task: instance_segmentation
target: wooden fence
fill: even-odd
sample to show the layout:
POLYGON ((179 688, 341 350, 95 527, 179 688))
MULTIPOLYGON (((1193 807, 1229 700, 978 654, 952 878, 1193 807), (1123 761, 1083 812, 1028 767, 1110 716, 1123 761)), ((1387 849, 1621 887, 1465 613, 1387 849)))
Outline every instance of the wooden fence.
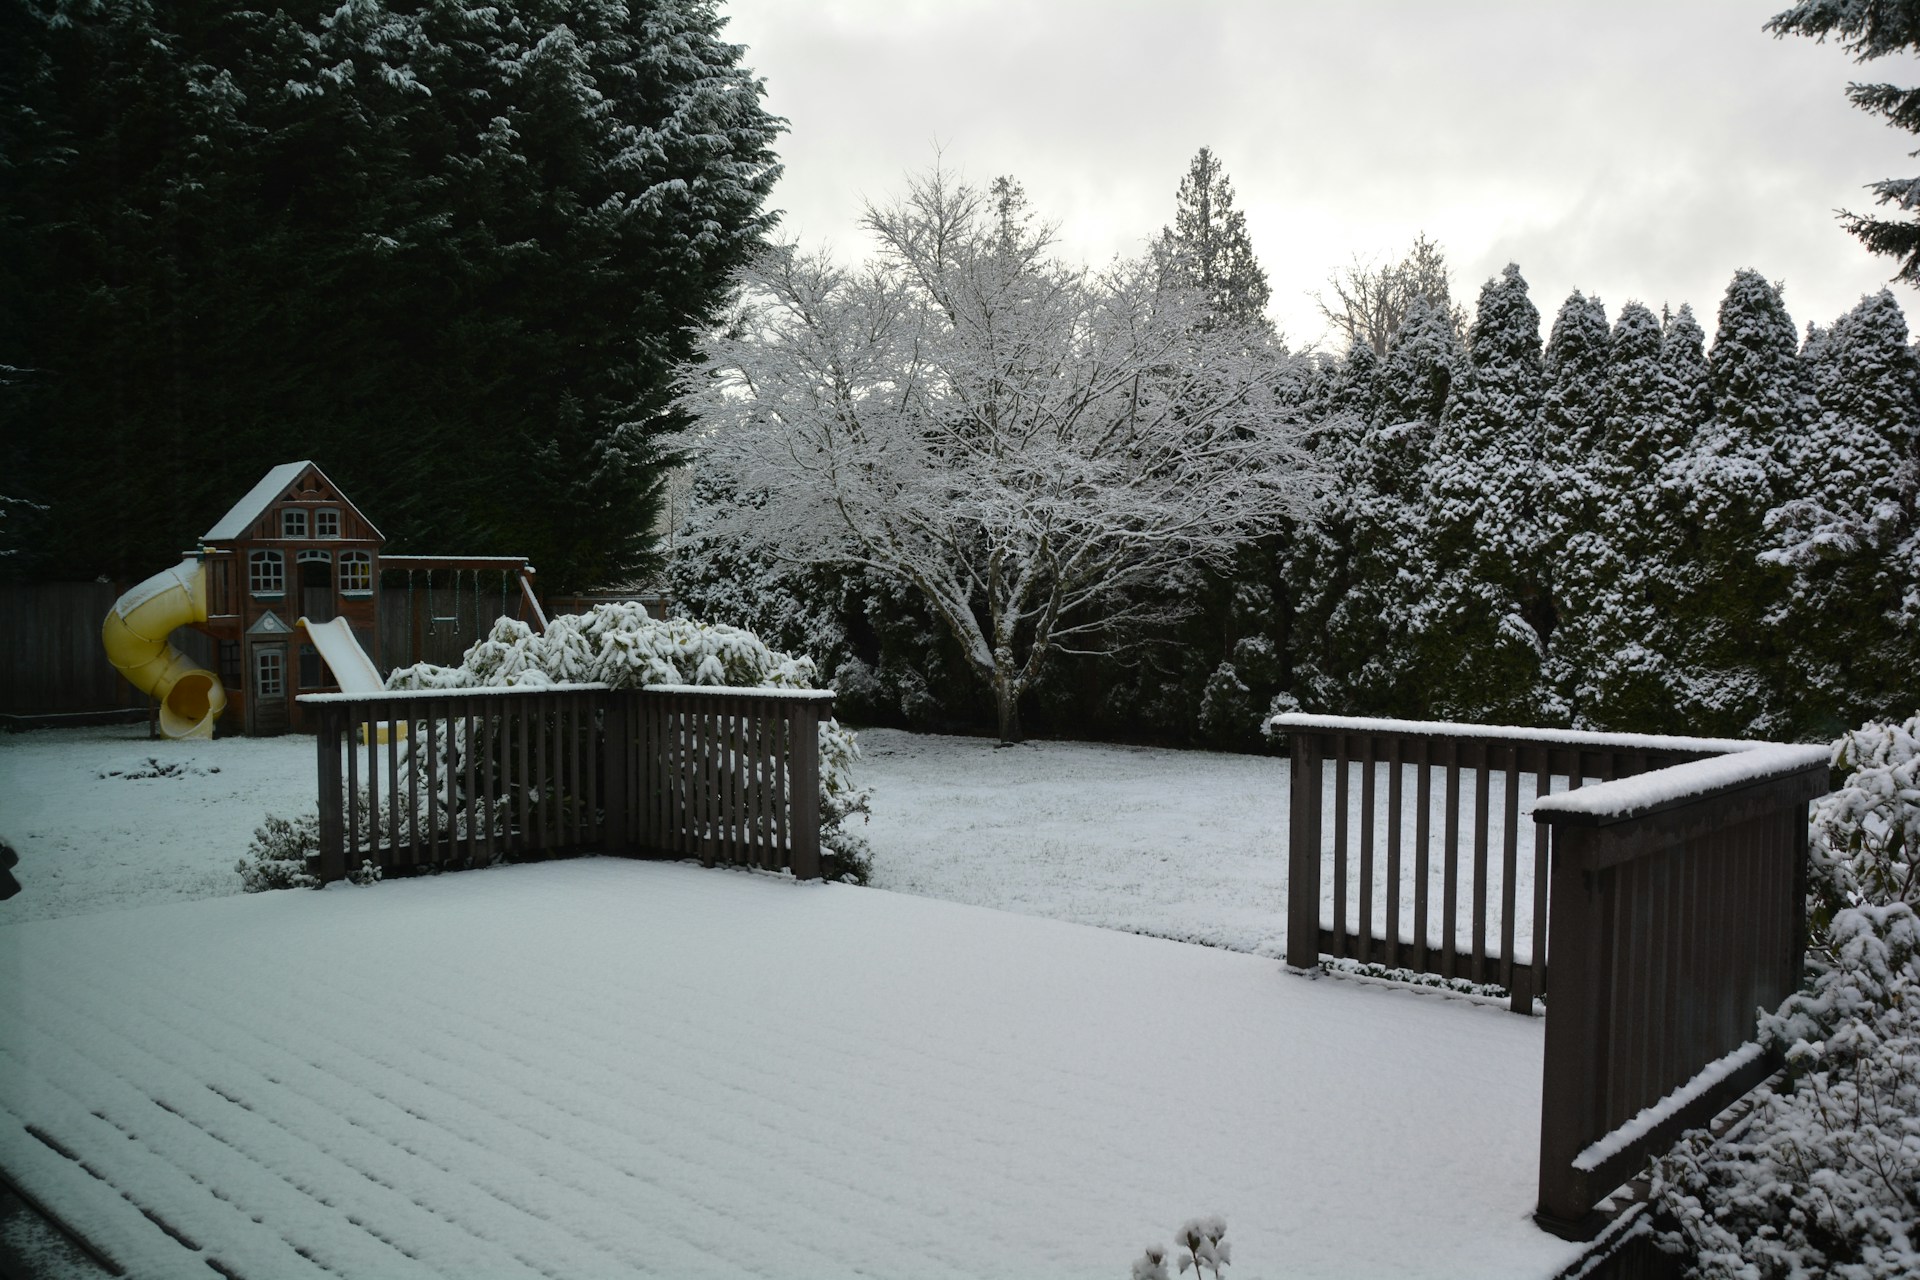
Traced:
POLYGON ((1537 797, 1746 748, 1738 741, 1375 720, 1289 714, 1273 722, 1290 739, 1291 775, 1288 961, 1309 968, 1324 955, 1506 987, 1516 1012, 1527 1012, 1546 987, 1546 952, 1533 941, 1545 937, 1547 921, 1547 848, 1522 818, 1522 804, 1537 797))
POLYGON ((802 879, 820 876, 818 723, 831 709, 831 692, 669 686, 627 691, 591 686, 308 695, 300 699, 316 712, 320 810, 318 876, 332 882, 370 863, 387 873, 425 867, 484 865, 510 858, 591 851, 681 857, 791 871, 802 879))
MULTIPOLYGON (((127 585, 102 582, 0 583, 0 653, 0 714, 25 717, 66 715, 147 708, 152 700, 125 681, 107 659, 101 640, 102 622, 127 585)), ((203 634, 184 628, 174 633, 171 641, 199 666, 215 670, 213 642, 203 634)))
POLYGON ((1589 1238, 1599 1226, 1593 1207, 1689 1128, 1700 1126, 1778 1067, 1754 1043, 1757 1009, 1774 1009, 1800 985, 1804 942, 1809 804, 1828 790, 1828 747, 1761 748, 1537 803, 1534 817, 1551 836, 1551 933, 1554 994, 1546 1026, 1538 1222, 1570 1238, 1589 1238))

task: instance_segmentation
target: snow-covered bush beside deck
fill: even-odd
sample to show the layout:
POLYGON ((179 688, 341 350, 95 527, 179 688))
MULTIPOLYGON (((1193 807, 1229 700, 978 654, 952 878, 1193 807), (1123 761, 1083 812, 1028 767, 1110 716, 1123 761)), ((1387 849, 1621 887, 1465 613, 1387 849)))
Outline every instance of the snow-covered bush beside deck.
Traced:
POLYGON ((1920 715, 1903 724, 1871 723, 1835 743, 1834 767, 1851 770, 1843 786, 1817 804, 1812 819, 1809 933, 1810 986, 1760 1018, 1760 1042, 1785 1057, 1789 1081, 1783 1089, 1762 1086, 1745 1127, 1718 1144, 1695 1132, 1655 1168, 1655 1200, 1669 1221, 1663 1242, 1691 1258, 1690 1276, 1753 1280, 1819 1275, 1865 1280, 1920 1275, 1920 915, 1916 915, 1916 849, 1920 847, 1920 715))
MULTIPOLYGON (((392 671, 386 687, 396 690, 542 686, 602 683, 617 689, 667 685, 776 689, 814 689, 817 671, 811 658, 775 651, 750 631, 731 626, 702 624, 686 618, 654 619, 636 602, 600 604, 584 613, 554 617, 541 635, 514 618, 498 618, 489 634, 469 649, 458 667, 422 663, 392 671)), ((829 717, 820 724, 822 855, 828 877, 865 883, 871 870, 867 841, 850 829, 851 818, 867 814, 869 796, 853 782, 853 766, 860 752, 853 732, 829 717)))

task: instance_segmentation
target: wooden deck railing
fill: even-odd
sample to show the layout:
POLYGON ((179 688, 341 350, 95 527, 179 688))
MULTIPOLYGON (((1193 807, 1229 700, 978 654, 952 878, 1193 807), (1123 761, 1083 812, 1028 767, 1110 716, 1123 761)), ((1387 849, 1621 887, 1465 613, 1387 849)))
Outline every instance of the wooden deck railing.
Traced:
POLYGON ((1587 1239, 1598 1229, 1594 1206, 1688 1128, 1701 1125, 1777 1067, 1755 1044, 1756 1010, 1775 1008, 1799 986, 1803 958, 1809 804, 1828 790, 1829 748, 1774 746, 1700 762, 1536 803, 1535 818, 1551 835, 1550 931, 1554 986, 1546 1027, 1538 1222, 1558 1234, 1587 1239))
POLYGON ((825 691, 726 690, 692 686, 653 686, 612 700, 608 778, 624 823, 616 824, 613 847, 768 869, 790 868, 799 879, 820 876, 818 727, 831 710, 832 693, 825 691))
POLYGON ((338 880, 368 863, 388 873, 426 867, 485 865, 513 857, 590 851, 699 858, 820 876, 818 723, 831 711, 831 692, 677 686, 630 690, 585 686, 303 696, 318 716, 319 852, 315 872, 323 882, 338 880))
POLYGON ((1545 951, 1533 942, 1545 935, 1547 903, 1546 849, 1521 813, 1538 796, 1746 748, 1742 742, 1288 714, 1272 722, 1289 740, 1292 765, 1289 859, 1288 962, 1305 969, 1325 955, 1506 987, 1516 1012, 1528 1012, 1547 981, 1545 951))
POLYGON ((1828 789, 1827 747, 1289 715, 1274 720, 1292 747, 1287 961, 1305 969, 1327 954, 1508 986, 1516 1012, 1552 987, 1546 1024, 1537 1222, 1568 1238, 1587 1238, 1602 1225, 1593 1208, 1687 1127, 1702 1124, 1773 1069, 1754 1042, 1758 1009, 1775 1007, 1798 986, 1803 948, 1808 805, 1828 789))

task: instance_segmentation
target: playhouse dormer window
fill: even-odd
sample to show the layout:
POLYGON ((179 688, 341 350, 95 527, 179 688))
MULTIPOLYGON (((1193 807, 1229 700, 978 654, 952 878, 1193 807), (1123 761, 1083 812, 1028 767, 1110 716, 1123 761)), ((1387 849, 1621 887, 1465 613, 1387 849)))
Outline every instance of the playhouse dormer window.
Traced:
POLYGON ((344 594, 370 594, 372 589, 371 572, 371 555, 362 551, 345 551, 340 554, 338 574, 339 589, 344 594))
POLYGON ((283 553, 276 551, 257 551, 252 552, 249 557, 249 583, 251 593, 256 596, 279 596, 285 593, 285 570, 283 553))
POLYGON ((316 508, 313 514, 314 529, 312 534, 316 538, 340 538, 340 513, 338 508, 330 507, 316 508))
POLYGON ((281 537, 287 539, 305 539, 308 535, 308 512, 303 508, 286 508, 281 511, 281 537))

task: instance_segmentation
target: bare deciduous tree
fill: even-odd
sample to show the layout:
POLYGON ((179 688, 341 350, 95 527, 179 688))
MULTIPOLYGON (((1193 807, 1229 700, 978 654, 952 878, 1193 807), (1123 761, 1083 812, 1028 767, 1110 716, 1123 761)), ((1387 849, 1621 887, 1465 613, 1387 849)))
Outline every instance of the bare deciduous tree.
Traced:
POLYGON ((751 500, 721 515, 727 533, 789 562, 864 566, 912 585, 926 598, 995 695, 1001 739, 1020 739, 1019 703, 1052 654, 1104 646, 1125 591, 1159 581, 1183 562, 1222 563, 1243 540, 1311 503, 1318 480, 1275 395, 1289 360, 1260 331, 1220 326, 1195 291, 1165 287, 1151 262, 1120 263, 1099 274, 1055 259, 1050 228, 1034 225, 1017 185, 1002 179, 985 192, 936 171, 910 182, 904 199, 866 211, 881 252, 872 265, 852 270, 789 246, 770 252, 745 279, 741 321, 706 342, 710 375, 685 400, 698 422, 684 443, 707 454, 751 500))
POLYGON ((1332 300, 1319 293, 1312 295, 1331 328, 1345 337, 1349 346, 1363 343, 1383 357, 1415 298, 1424 297, 1450 315, 1456 333, 1464 340, 1467 321, 1465 311, 1451 299, 1449 270, 1440 246, 1421 233, 1405 258, 1382 268, 1356 258, 1350 266, 1329 278, 1332 300))

